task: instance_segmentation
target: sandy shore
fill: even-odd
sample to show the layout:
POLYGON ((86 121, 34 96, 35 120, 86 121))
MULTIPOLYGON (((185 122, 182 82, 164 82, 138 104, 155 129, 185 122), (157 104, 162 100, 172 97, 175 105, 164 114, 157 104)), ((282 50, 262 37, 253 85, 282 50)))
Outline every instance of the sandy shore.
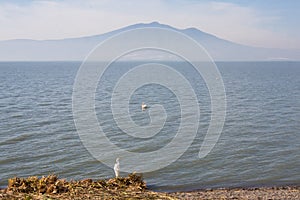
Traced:
POLYGON ((171 193, 170 195, 176 198, 181 199, 255 199, 259 200, 259 199, 263 200, 276 199, 280 200, 287 199, 299 200, 300 198, 300 187, 273 187, 271 188, 246 188, 226 189, 222 189, 206 190, 190 192, 183 192, 171 193))
POLYGON ((64 199, 68 200, 75 199, 267 199, 295 199, 300 200, 300 186, 261 188, 243 188, 223 189, 203 190, 188 192, 179 192, 169 193, 155 192, 147 189, 146 185, 141 176, 131 174, 127 177, 119 178, 115 178, 107 180, 100 180, 94 181, 90 179, 69 182, 63 179, 59 179, 54 175, 40 178, 36 177, 29 177, 25 179, 19 178, 13 178, 8 180, 8 187, 0 190, 0 199, 24 199, 28 200, 33 199, 64 199))
POLYGON ((264 188, 224 189, 206 190, 190 192, 163 193, 160 193, 147 190, 141 191, 116 191, 88 190, 82 191, 76 194, 71 194, 67 193, 61 194, 30 194, 14 192, 8 192, 4 190, 0 190, 0 199, 55 199, 63 199, 67 200, 76 199, 170 199, 187 199, 191 200, 196 199, 249 199, 265 200, 276 199, 281 200, 285 199, 300 200, 300 187, 280 187, 278 188, 264 188))

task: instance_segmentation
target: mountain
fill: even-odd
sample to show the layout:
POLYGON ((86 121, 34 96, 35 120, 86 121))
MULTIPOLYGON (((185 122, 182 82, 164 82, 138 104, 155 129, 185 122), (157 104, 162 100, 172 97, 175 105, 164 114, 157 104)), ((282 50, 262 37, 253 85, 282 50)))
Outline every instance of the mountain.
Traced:
POLYGON ((254 61, 263 60, 261 61, 270 60, 300 60, 300 49, 291 50, 283 49, 260 48, 243 45, 228 41, 207 33, 201 31, 195 28, 179 29, 156 22, 146 24, 141 23, 128 26, 123 28, 99 35, 75 38, 56 40, 31 40, 23 39, 0 41, 0 61, 60 61, 83 60, 94 47, 101 42, 110 37, 121 32, 138 28, 151 27, 155 27, 169 29, 181 32, 189 36, 201 44, 207 51, 215 61, 254 61))

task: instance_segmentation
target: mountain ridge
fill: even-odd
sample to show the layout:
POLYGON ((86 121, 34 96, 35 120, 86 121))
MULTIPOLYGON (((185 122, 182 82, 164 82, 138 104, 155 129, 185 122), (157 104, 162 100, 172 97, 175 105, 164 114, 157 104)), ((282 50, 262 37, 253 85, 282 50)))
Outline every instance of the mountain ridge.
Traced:
POLYGON ((42 61, 47 60, 60 61, 67 60, 74 61, 83 60, 95 46, 106 39, 122 32, 132 30, 138 28, 143 28, 152 27, 168 29, 180 32, 192 38, 204 47, 214 60, 219 61, 261 61, 281 59, 292 60, 300 60, 300 49, 290 50, 292 49, 277 49, 257 47, 249 46, 222 39, 214 35, 202 31, 194 27, 191 27, 183 29, 179 29, 165 24, 161 24, 158 22, 153 22, 149 23, 140 23, 134 24, 101 34, 81 37, 67 38, 63 39, 45 40, 20 39, 0 41, 0 61, 42 61))

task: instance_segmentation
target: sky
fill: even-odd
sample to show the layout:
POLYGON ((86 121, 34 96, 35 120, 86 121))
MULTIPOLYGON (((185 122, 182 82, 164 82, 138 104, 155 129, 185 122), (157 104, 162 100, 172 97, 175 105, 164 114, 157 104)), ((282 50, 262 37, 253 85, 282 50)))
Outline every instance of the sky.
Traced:
POLYGON ((300 28, 299 24, 300 14, 300 0, 230 0, 229 1, 221 0, 210 1, 206 0, 153 0, 149 1, 143 0, 56 0, 52 1, 48 0, 0 0, 0 40, 21 39, 33 39, 37 40, 70 38, 95 35, 107 32, 133 24, 140 23, 149 23, 155 21, 181 29, 193 27, 221 38, 242 44, 260 47, 292 49, 300 49, 300 28))

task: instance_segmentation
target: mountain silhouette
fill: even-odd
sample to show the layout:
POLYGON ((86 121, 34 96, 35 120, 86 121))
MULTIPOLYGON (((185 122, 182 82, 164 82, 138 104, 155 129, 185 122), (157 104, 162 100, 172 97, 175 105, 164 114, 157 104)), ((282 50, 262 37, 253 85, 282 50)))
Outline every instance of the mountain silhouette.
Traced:
POLYGON ((0 61, 78 61, 82 61, 89 53, 92 50, 100 43, 106 39, 122 32, 138 28, 143 28, 152 27, 168 29, 180 32, 192 38, 205 48, 212 58, 216 61, 256 61, 279 60, 300 60, 300 49, 281 49, 263 48, 248 46, 225 40, 204 32, 195 28, 180 29, 167 25, 156 22, 150 23, 140 23, 121 28, 113 31, 98 35, 75 38, 62 39, 58 40, 35 40, 21 39, 0 41, 0 61))

